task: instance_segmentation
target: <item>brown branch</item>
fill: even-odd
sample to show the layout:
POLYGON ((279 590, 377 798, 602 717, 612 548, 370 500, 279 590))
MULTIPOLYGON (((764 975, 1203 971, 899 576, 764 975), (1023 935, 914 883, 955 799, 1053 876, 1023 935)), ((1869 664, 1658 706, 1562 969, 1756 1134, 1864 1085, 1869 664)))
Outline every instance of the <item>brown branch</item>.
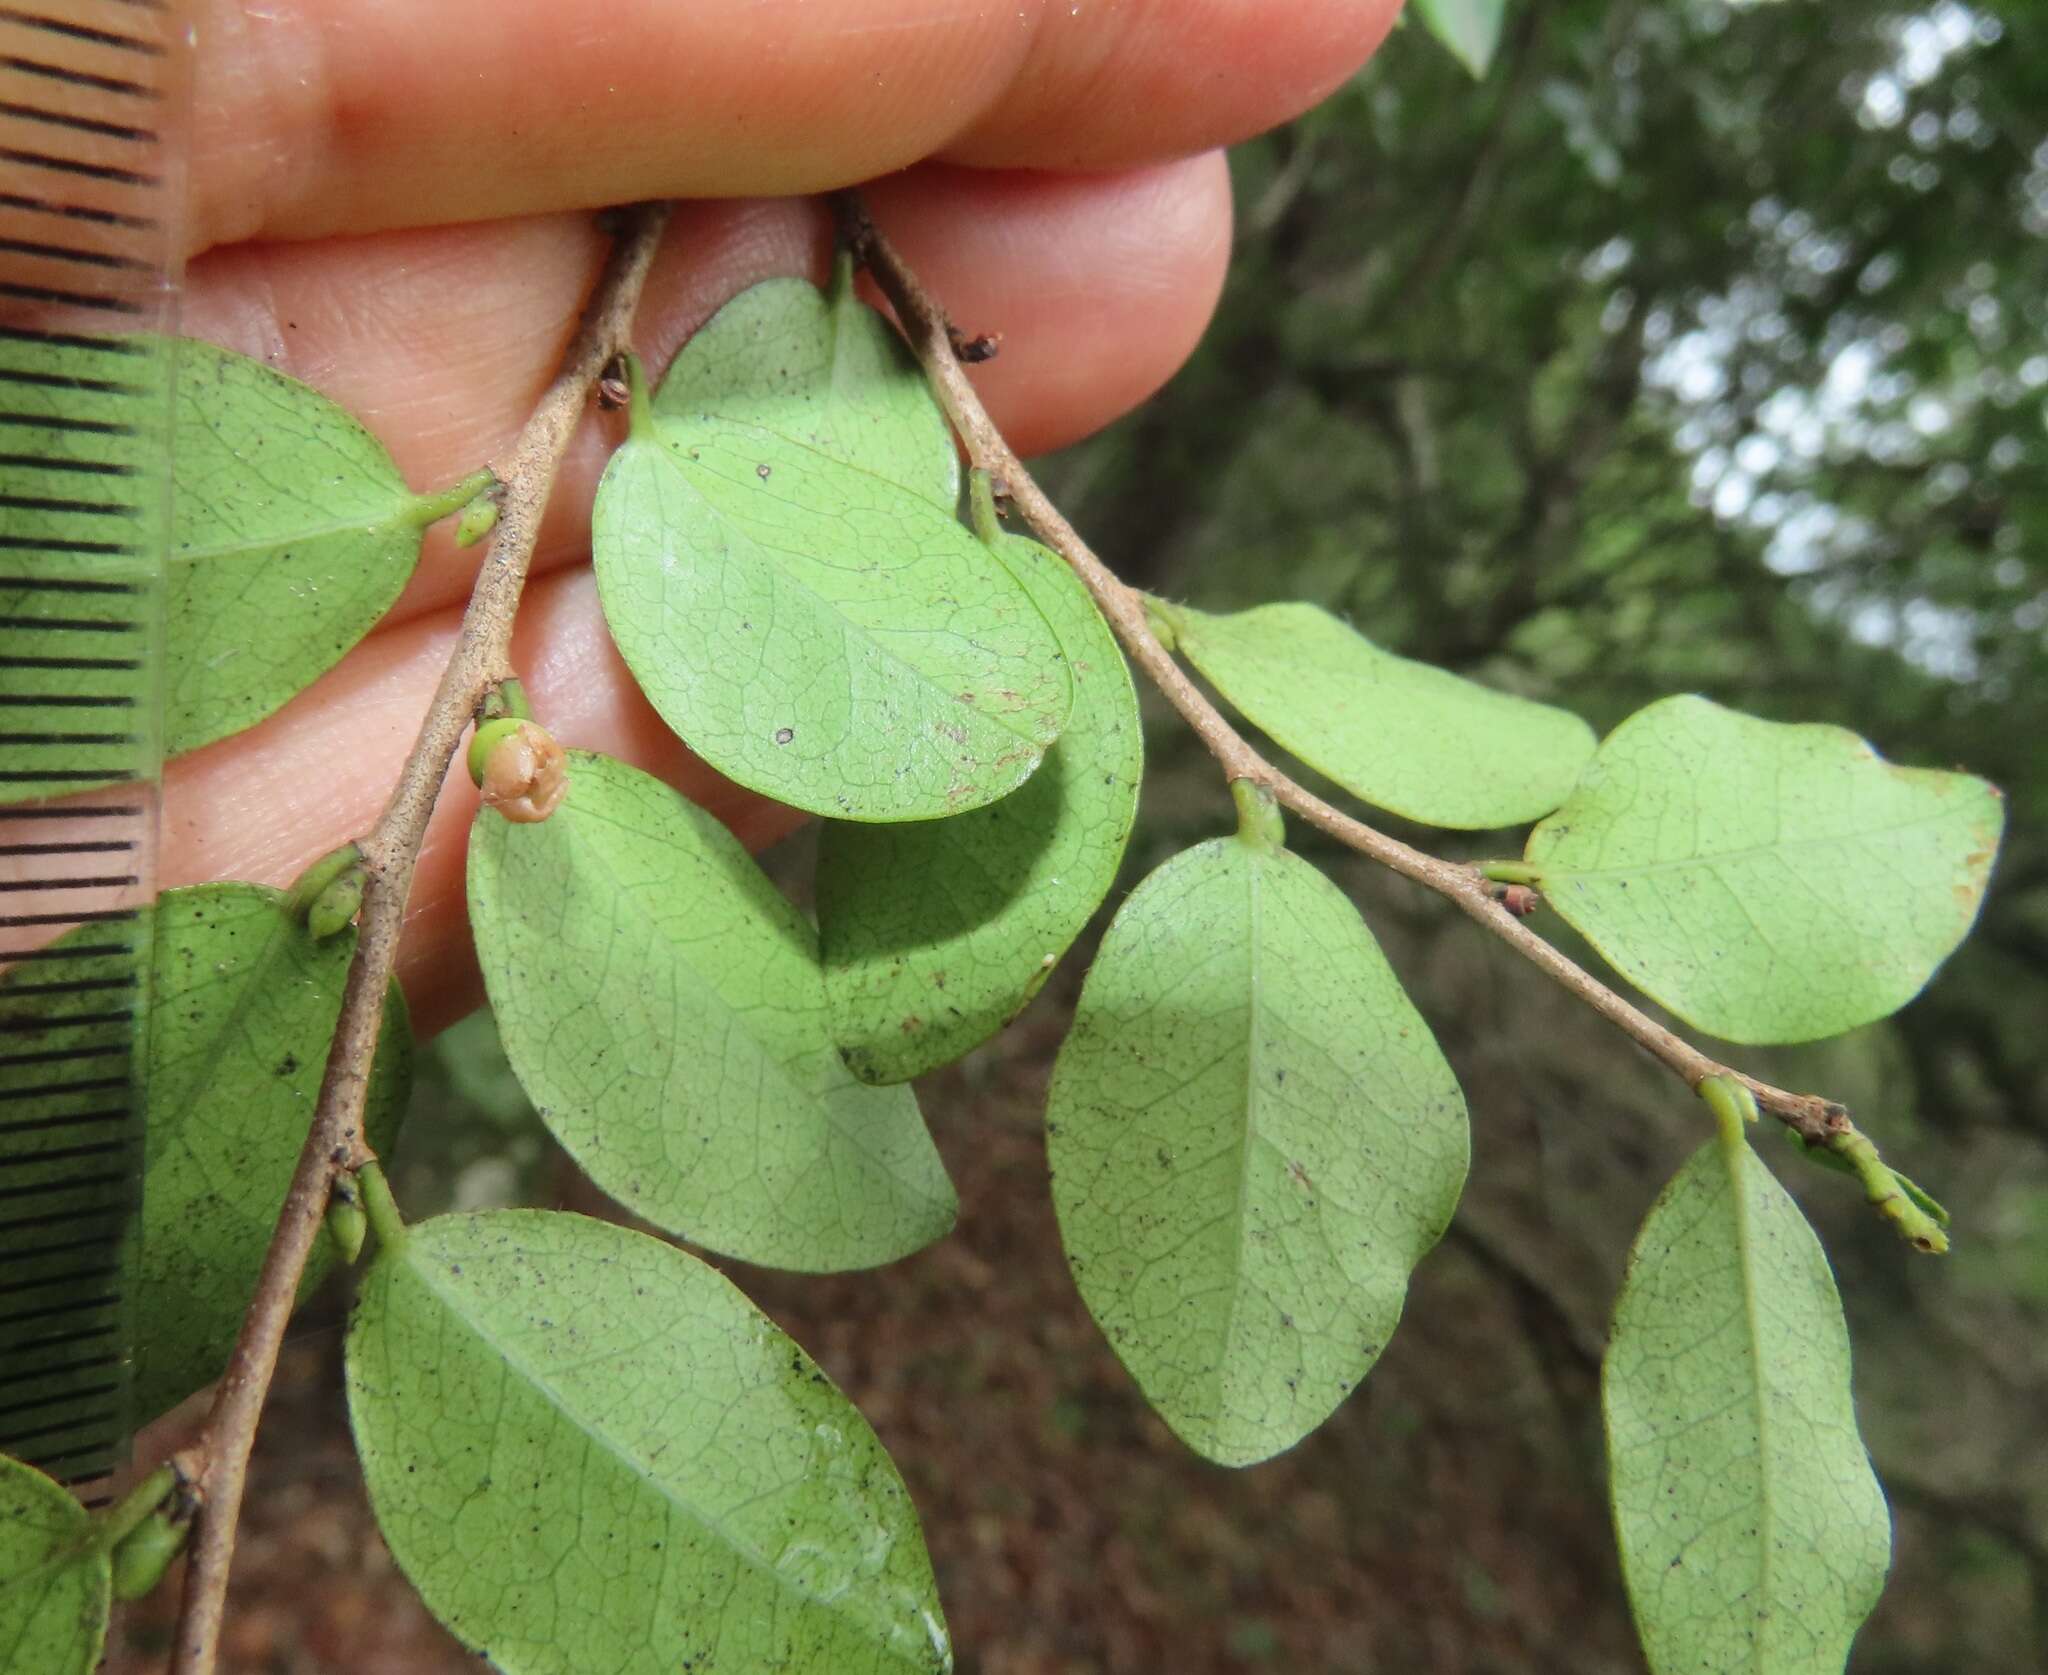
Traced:
POLYGON ((202 1508, 194 1534, 174 1645, 173 1675, 213 1675, 248 1458, 301 1275, 320 1231, 334 1179, 369 1157, 360 1132, 365 1095, 417 855, 454 753, 487 695, 512 674, 509 641, 551 486, 592 386, 624 343, 668 215, 667 205, 645 205, 621 213, 616 241, 561 367, 496 473, 503 486, 501 514, 462 621, 461 632, 390 801, 361 847, 368 873, 359 937, 314 1115, 238 1338, 194 1451, 204 1459, 202 1508))
POLYGON ((856 192, 842 192, 835 199, 844 238, 886 295, 972 463, 996 478, 1042 537, 1076 571, 1135 663, 1182 717, 1231 779, 1248 779, 1267 788, 1280 804, 1342 844, 1444 897, 1559 983, 1695 1088, 1709 1076, 1732 1076, 1752 1092, 1761 1108, 1817 1146, 1853 1130, 1844 1106, 1819 1096, 1789 1092, 1726 1067, 1660 1024, 1587 972, 1503 908, 1477 870, 1418 851, 1334 807, 1281 773, 1238 733, 1192 682, 1154 631, 1144 595, 1115 576, 1051 503, 989 417, 953 352, 946 313, 871 220, 856 192))

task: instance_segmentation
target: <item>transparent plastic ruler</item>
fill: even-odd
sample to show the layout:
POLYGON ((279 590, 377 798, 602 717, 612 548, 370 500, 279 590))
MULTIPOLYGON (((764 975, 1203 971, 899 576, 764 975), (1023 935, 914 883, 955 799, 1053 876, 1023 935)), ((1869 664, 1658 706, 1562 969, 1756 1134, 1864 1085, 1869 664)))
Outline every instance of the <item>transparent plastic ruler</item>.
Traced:
POLYGON ((163 0, 0 0, 0 1449, 97 1498, 127 1453, 130 1321, 142 1167, 142 1086, 159 795, 172 357, 150 338, 174 330, 182 173, 175 144, 187 50, 180 11, 163 0))

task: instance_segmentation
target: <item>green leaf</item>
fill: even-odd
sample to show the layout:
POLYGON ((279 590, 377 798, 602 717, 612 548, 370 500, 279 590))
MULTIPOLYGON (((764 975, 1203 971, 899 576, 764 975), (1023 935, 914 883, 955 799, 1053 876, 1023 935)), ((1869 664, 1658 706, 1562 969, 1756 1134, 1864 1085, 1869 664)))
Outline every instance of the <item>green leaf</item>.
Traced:
POLYGON ((172 452, 174 487, 167 609, 165 752, 176 755, 234 733, 266 717, 336 664, 389 609, 415 568, 426 524, 459 509, 482 485, 474 480, 438 496, 414 496, 382 444, 342 409, 307 387, 256 361, 193 340, 179 343, 172 452))
MULTIPOLYGON (((281 892, 248 884, 220 883, 164 892, 157 904, 149 1067, 149 1102, 138 1293, 136 1379, 138 1412, 158 1413, 217 1375, 227 1359, 311 1120, 356 943, 353 929, 319 942, 284 910, 281 892)), ((393 1143, 410 1085, 412 1045, 403 995, 394 981, 388 988, 377 1054, 365 1099, 365 1138, 380 1153, 393 1143)), ((325 1238, 317 1243, 299 1292, 306 1298, 333 1263, 325 1238)))
POLYGON ((70 1493, 37 1470, 0 1456, 0 1667, 35 1675, 86 1675, 98 1666, 110 1612, 110 1568, 106 1552, 95 1543, 91 1517, 70 1493))
POLYGON ((959 450, 916 362, 889 323, 860 300, 853 282, 851 258, 842 252, 828 293, 797 277, 764 280, 730 300, 692 337, 673 361, 652 404, 656 413, 680 422, 712 416, 752 424, 913 490, 951 514, 959 497, 959 450))
POLYGON ((1505 7, 1504 0, 1414 0, 1415 10, 1426 27, 1475 78, 1483 78, 1490 66, 1498 44, 1505 7))
POLYGON ((1301 603, 1274 604, 1223 617, 1153 602, 1172 630, 1178 648, 1240 712, 1290 752, 1366 802, 1426 824, 1457 829, 1489 829, 1535 819, 1565 800, 1594 749, 1594 735, 1582 720, 1564 711, 1477 685, 1447 671, 1385 652, 1318 607, 1301 603))
POLYGON ((999 549, 1060 637, 1074 679, 1075 701, 1066 729, 1034 778, 999 802, 951 820, 880 826, 830 822, 822 836, 816 884, 826 984, 837 1039, 854 1073, 871 1082, 900 1082, 958 1057, 1008 1023, 1037 991, 1113 885, 1136 814, 1144 745, 1135 692, 1118 644, 1083 585, 1065 564, 1033 540, 1009 535, 999 549))
POLYGON ((944 1235, 957 1212, 954 1194, 909 1090, 866 1088, 849 1074, 832 1041, 815 934, 720 823, 658 780, 605 757, 572 751, 566 800, 546 822, 516 825, 485 811, 471 835, 468 893, 478 952, 509 1060, 546 1124, 602 1189, 659 1226, 741 1259, 814 1272, 877 1265, 905 1255, 944 1235))
POLYGON ((683 422, 659 410, 641 417, 606 469, 593 512, 594 555, 604 614, 630 670, 663 719, 715 769, 762 794, 817 814, 874 822, 953 816, 996 800, 1027 780, 1066 722, 1072 687, 1055 633, 1019 583, 952 514, 921 494, 760 425, 705 415, 683 422))
POLYGON ((1450 1069, 1349 900, 1313 867, 1279 848, 1243 837, 1206 842, 1154 872, 1119 910, 1090 973, 1052 1081, 1047 1124, 1055 1203, 1067 1254, 1083 1298, 1151 1403, 1190 1447, 1225 1464, 1254 1463, 1290 1446, 1318 1425, 1369 1370, 1399 1319, 1409 1272, 1448 1226, 1468 1166, 1466 1109, 1450 1069))
POLYGON ((1857 1430, 1850 1390, 1848 1334, 1826 1258, 1796 1206, 1751 1150, 1736 1124, 1695 1154, 1665 1190, 1642 1226, 1618 1303, 1602 1381, 1612 1494, 1623 1565, 1638 1628, 1654 1675, 1723 1671, 1745 1675, 1840 1675, 1854 1634, 1881 1592, 1889 1556, 1889 1515, 1857 1430))
MULTIPOLYGON (((158 1414, 220 1374, 233 1343, 311 1119, 355 942, 353 930, 319 943, 286 912, 281 892, 250 884, 219 883, 164 892, 154 909, 153 980, 146 1073, 148 1106, 139 1248, 130 1316, 135 1336, 134 1405, 140 1417, 158 1414)), ((17 966, 0 985, 0 1003, 10 1021, 32 1016, 70 1045, 108 1039, 109 1025, 65 1023, 69 1015, 105 1016, 100 997, 15 998, 18 985, 92 984, 106 974, 89 949, 106 941, 104 925, 67 932, 34 967, 17 966)), ((366 1136, 381 1151, 394 1137, 410 1076, 410 1039, 402 995, 392 985, 366 1107, 366 1136)), ((78 1096, 68 1090, 22 1093, 10 1087, 9 1116, 31 1121, 77 1113, 78 1096)), ((300 1295, 307 1295, 332 1263, 325 1238, 316 1245, 300 1295)), ((43 1065, 0 1074, 21 1089, 52 1080, 43 1065)), ((51 1149, 78 1144, 82 1131, 74 1125, 51 1128, 42 1138, 51 1149)))
POLYGON ((1749 1043, 1797 1042, 1835 1034, 1885 1016, 1912 998, 1968 931, 1978 911, 2002 829, 2003 807, 1996 788, 1966 775, 1891 766, 1854 735, 1835 727, 1768 723, 1688 695, 1652 703, 1612 732, 1570 800, 1530 835, 1525 858, 1550 903, 1628 979, 1685 1020, 1722 1038, 1749 1043))
POLYGON ((716 1271, 653 1238, 582 1217, 528 1210, 429 1219, 377 1259, 366 1278, 346 1346, 350 1412, 374 1510, 394 1556, 440 1621, 507 1675, 666 1675, 681 1670, 897 1675, 953 1668, 933 1577, 907 1490, 867 1424, 812 1361, 716 1271))

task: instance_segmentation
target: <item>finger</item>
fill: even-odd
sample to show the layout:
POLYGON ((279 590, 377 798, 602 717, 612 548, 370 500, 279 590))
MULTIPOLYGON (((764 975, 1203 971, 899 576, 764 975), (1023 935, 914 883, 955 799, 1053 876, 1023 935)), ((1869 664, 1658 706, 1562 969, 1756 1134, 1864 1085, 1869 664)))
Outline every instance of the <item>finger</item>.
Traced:
MULTIPOLYGON (((259 357, 325 391, 382 439, 416 488, 441 487, 503 453, 559 360, 603 251, 587 216, 572 215, 307 245, 238 246, 194 263, 184 325, 189 332, 259 357)), ((1001 354, 973 371, 999 425, 1024 452, 1060 445, 1100 426, 1156 389, 1194 346, 1214 307, 1229 249, 1229 186, 1220 157, 1087 177, 1017 175, 926 166, 874 186, 875 213, 934 289, 974 331, 1001 331, 1001 354)), ((635 339, 658 369, 715 306, 746 285, 776 272, 824 276, 830 233, 814 200, 680 205, 642 304, 635 339)), ((587 558, 590 500, 618 425, 596 414, 583 425, 558 480, 536 562, 541 571, 587 558)), ((389 621, 440 608, 468 594, 479 553, 455 548, 445 525, 430 534, 419 571, 389 621)))
POLYGON ((963 6, 956 0, 821 0, 772 8, 746 0, 614 0, 599 9, 549 0, 425 0, 364 6, 357 0, 199 0, 200 78, 192 128, 193 249, 258 237, 297 237, 491 219, 646 198, 801 194, 871 178, 943 152, 977 165, 1025 169, 1119 168, 1210 149, 1283 121, 1321 98, 1359 66, 1384 36, 1400 0, 1021 0, 1017 5, 963 6))
MULTIPOLYGON (((369 831, 389 795, 456 638, 456 612, 424 616, 373 639, 275 716, 245 733, 178 760, 167 772, 160 882, 166 887, 224 878, 287 887, 310 862, 369 831)), ((591 574, 569 571, 530 588, 514 650, 534 712, 564 745, 604 751, 654 772, 726 821, 751 848, 791 831, 802 817, 735 787, 698 761, 653 714, 619 661, 602 620, 591 574)), ((458 751, 429 826, 408 903, 398 969, 420 1035, 429 1034, 471 1011, 483 997, 467 925, 464 871, 468 833, 479 803, 458 751)))
POLYGON ((1008 441, 1026 455, 1074 442, 1152 395, 1191 353, 1213 314, 1228 264, 1231 230, 1230 180, 1220 152, 1116 176, 1005 175, 935 164, 875 183, 864 193, 877 220, 964 331, 1000 333, 999 355, 968 373, 1008 441))

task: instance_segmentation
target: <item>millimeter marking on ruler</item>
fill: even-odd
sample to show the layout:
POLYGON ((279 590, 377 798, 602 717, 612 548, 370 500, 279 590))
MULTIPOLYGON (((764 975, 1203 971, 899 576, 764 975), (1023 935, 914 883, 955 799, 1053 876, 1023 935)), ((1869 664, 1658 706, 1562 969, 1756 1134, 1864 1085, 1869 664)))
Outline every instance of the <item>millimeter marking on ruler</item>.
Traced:
POLYGON ((123 334, 169 332, 176 261, 167 183, 177 173, 164 141, 183 23, 163 0, 33 0, 0 7, 0 1450, 74 1485, 91 1505, 124 1459, 131 1425, 129 1320, 143 1162, 141 1072, 147 1017, 159 767, 162 583, 167 504, 170 364, 156 341, 123 334))

